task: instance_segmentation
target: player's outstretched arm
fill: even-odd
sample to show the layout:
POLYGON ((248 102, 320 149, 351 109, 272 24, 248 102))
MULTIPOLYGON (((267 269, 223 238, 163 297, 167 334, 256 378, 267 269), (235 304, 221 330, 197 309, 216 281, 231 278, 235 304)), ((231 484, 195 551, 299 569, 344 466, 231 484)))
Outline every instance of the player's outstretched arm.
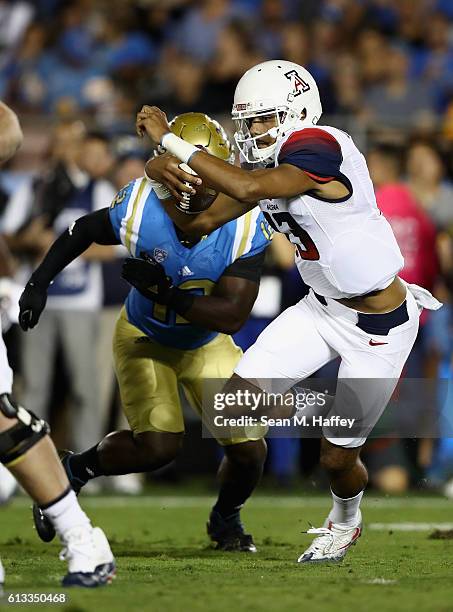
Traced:
POLYGON ((24 331, 33 328, 38 322, 40 316, 46 305, 48 287, 58 273, 62 271, 66 266, 79 256, 94 243, 102 245, 115 245, 119 243, 111 224, 108 207, 82 217, 76 221, 53 243, 42 262, 31 276, 19 300, 20 311, 19 318, 19 324, 24 331))
POLYGON ((220 191, 235 199, 248 204, 253 204, 260 200, 266 199, 295 197, 313 189, 320 187, 301 170, 287 163, 275 168, 255 170, 247 170, 234 166, 201 151, 195 151, 189 159, 188 164, 200 177, 208 182, 215 190, 220 191))
POLYGON ((145 174, 151 180, 166 186, 172 197, 160 200, 165 208, 167 213, 175 224, 188 235, 197 237, 208 234, 229 221, 241 216, 254 207, 256 203, 248 203, 240 202, 224 194, 220 193, 213 204, 205 211, 195 215, 181 212, 175 205, 177 201, 183 202, 183 193, 194 193, 197 187, 201 182, 200 178, 185 172, 179 166, 181 162, 169 153, 150 159, 145 166, 145 174))
POLYGON ((285 164, 275 168, 250 171, 237 167, 204 152, 186 142, 171 132, 164 113, 156 107, 145 106, 138 115, 136 124, 138 133, 142 134, 146 132, 155 143, 162 146, 182 162, 186 163, 204 180, 215 190, 225 194, 238 201, 253 205, 259 200, 271 198, 285 198, 294 197, 312 189, 316 189, 320 186, 303 171, 293 165, 285 164))
POLYGON ((246 206, 242 203, 220 192, 212 205, 207 210, 197 214, 189 215, 178 210, 175 205, 175 200, 164 200, 162 203, 167 213, 175 224, 187 235, 193 237, 199 237, 209 234, 226 223, 243 215, 257 205, 246 206))

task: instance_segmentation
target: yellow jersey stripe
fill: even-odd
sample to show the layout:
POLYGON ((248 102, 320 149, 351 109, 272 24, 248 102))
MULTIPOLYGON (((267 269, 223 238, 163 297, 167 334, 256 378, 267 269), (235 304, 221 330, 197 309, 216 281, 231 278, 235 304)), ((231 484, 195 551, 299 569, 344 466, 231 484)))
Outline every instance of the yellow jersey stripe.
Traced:
POLYGON ((125 240, 125 244, 126 248, 130 251, 132 231, 134 220, 139 202, 143 192, 145 186, 147 182, 146 178, 142 178, 141 183, 134 201, 131 215, 127 222, 125 240))
POLYGON ((263 221, 262 221, 260 225, 262 231, 266 239, 270 241, 271 240, 271 236, 268 232, 263 221))
POLYGON ((249 235, 252 217, 252 211, 248 211, 244 217, 244 229, 242 237, 238 249, 236 258, 239 259, 244 253, 247 242, 248 235, 249 235))

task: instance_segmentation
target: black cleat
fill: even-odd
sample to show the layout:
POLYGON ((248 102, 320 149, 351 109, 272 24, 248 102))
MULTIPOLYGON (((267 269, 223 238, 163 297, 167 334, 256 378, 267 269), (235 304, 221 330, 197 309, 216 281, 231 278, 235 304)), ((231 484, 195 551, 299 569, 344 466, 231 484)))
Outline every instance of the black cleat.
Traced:
POLYGON ((257 553, 257 549, 254 543, 251 535, 244 532, 244 528, 240 520, 240 514, 238 512, 225 519, 216 511, 212 510, 207 525, 207 532, 212 541, 216 543, 215 550, 257 553))
POLYGON ((87 573, 81 572, 73 573, 69 573, 62 579, 62 587, 75 587, 94 588, 105 585, 110 584, 116 576, 116 571, 115 562, 101 565, 95 568, 94 572, 87 573))
MULTIPOLYGON (((34 525, 40 539, 45 542, 50 542, 55 538, 56 532, 50 520, 44 515, 42 511, 35 502, 32 509, 34 525)), ((77 495, 78 495, 84 484, 81 480, 73 476, 69 468, 67 458, 74 453, 65 449, 58 452, 62 464, 64 468, 71 486, 77 495)))

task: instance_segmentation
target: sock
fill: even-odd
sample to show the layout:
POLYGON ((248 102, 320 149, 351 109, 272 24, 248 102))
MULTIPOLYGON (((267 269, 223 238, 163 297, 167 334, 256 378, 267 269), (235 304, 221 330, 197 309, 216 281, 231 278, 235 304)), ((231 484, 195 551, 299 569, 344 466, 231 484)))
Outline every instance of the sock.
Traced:
POLYGON ((264 462, 264 458, 263 449, 258 448, 256 454, 251 457, 248 461, 241 460, 241 457, 235 460, 230 458, 226 455, 220 466, 219 472, 220 488, 217 501, 212 510, 216 512, 224 519, 229 519, 239 514, 241 508, 253 492, 260 479, 264 462))
POLYGON ((80 506, 74 491, 70 489, 64 492, 64 494, 49 504, 39 506, 43 513, 52 523, 56 531, 60 537, 67 531, 75 527, 89 527, 91 524, 87 516, 80 506))
POLYGON ((351 498, 340 498, 332 492, 333 506, 329 514, 328 519, 334 523, 338 523, 349 526, 355 526, 357 522, 357 516, 360 504, 364 491, 361 491, 359 494, 351 498))
POLYGON ((244 503, 250 494, 247 490, 247 494, 242 496, 237 487, 227 484, 222 486, 216 503, 213 507, 213 511, 218 512, 223 519, 227 519, 234 515, 239 513, 244 503))
POLYGON ((72 455, 67 459, 70 470, 73 476, 85 483, 91 479, 105 474, 100 465, 99 458, 99 454, 97 450, 99 443, 86 451, 72 455))

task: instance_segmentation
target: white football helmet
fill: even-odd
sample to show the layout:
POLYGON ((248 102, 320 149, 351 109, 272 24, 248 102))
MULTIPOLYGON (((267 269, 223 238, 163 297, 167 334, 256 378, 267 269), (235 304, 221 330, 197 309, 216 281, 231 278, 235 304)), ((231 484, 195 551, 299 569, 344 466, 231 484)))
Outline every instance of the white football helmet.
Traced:
POLYGON ((297 125, 306 126, 314 125, 319 121, 322 111, 318 87, 312 75, 302 66, 286 60, 271 60, 257 65, 247 71, 238 82, 235 92, 232 113, 232 118, 236 126, 235 141, 245 160, 250 163, 270 162, 279 139, 290 129, 297 125), (250 132, 251 120, 256 117, 273 114, 276 116, 276 126, 264 134, 253 137, 250 132), (256 141, 265 135, 269 135, 277 141, 266 148, 259 148, 256 141))

